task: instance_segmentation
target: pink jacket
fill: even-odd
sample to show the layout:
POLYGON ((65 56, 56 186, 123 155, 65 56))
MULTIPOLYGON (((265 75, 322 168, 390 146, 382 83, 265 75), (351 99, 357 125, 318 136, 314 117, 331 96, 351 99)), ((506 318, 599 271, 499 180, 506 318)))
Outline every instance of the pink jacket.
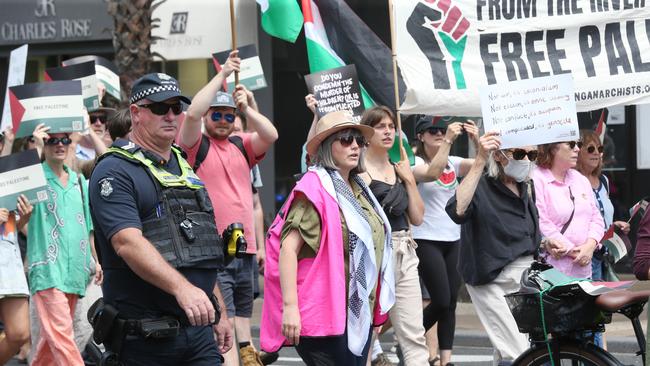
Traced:
POLYGON ((301 318, 301 336, 324 336, 343 335, 346 327, 346 280, 343 257, 343 242, 339 208, 337 202, 323 187, 316 173, 309 171, 297 184, 278 214, 269 230, 266 243, 266 260, 264 278, 264 298, 260 330, 261 348, 268 352, 276 351, 285 344, 286 340, 282 333, 282 317, 283 305, 278 266, 282 226, 292 202, 297 192, 303 193, 316 209, 321 219, 322 227, 320 248, 315 258, 302 259, 298 262, 297 279, 298 304, 301 318))

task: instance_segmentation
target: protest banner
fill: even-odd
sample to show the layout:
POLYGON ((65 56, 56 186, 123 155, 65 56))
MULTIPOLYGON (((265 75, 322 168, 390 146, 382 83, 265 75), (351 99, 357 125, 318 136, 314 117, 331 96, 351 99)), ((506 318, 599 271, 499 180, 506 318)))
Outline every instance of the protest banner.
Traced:
POLYGON ((8 88, 12 86, 21 85, 24 83, 24 79, 27 59, 28 45, 24 45, 11 51, 9 61, 9 66, 7 80, 7 88, 5 94, 1 123, 0 124, 0 132, 5 131, 7 128, 11 128, 11 113, 8 88))
POLYGON ((40 83, 34 83, 11 87, 9 89, 13 128, 17 138, 31 135, 36 126, 40 123, 50 127, 49 133, 84 131, 83 102, 80 80, 66 80, 40 83))
POLYGON ((49 68, 45 70, 45 77, 47 81, 60 80, 77 80, 81 81, 83 104, 88 111, 92 111, 99 108, 98 85, 96 74, 94 61, 87 62, 61 67, 49 68))
POLYGON ((98 81, 102 82, 106 88, 106 92, 121 101, 121 90, 119 72, 114 63, 100 56, 87 55, 85 56, 81 56, 62 61, 62 66, 69 66, 90 61, 94 61, 96 74, 98 81))
POLYGON ((552 76, 512 82, 481 87, 480 93, 484 127, 486 132, 491 131, 499 132, 501 137, 501 149, 542 144, 565 141, 579 141, 579 131, 571 75, 565 74, 558 76, 552 76))
POLYGON ((650 103, 650 7, 642 0, 617 1, 595 0, 542 1, 530 0, 482 0, 470 1, 448 0, 401 0, 395 2, 394 13, 396 24, 398 61, 407 89, 401 109, 403 113, 421 113, 437 115, 478 115, 480 111, 479 86, 569 73, 573 75, 578 112, 597 109, 613 105, 650 103))
POLYGON ((309 93, 313 94, 318 102, 316 110, 319 117, 331 112, 341 110, 348 110, 352 112, 353 118, 356 122, 359 122, 364 111, 364 107, 361 94, 355 66, 353 65, 345 66, 305 75, 305 80, 309 93))
MULTIPOLYGON (((248 89, 252 91, 266 87, 267 85, 260 59, 254 44, 243 46, 238 48, 241 60, 239 76, 239 83, 244 85, 248 89)), ((225 64, 229 54, 231 51, 230 50, 212 54, 213 64, 218 73, 221 69, 221 65, 225 64)), ((235 82, 235 76, 233 72, 226 80, 227 85, 225 90, 234 90, 235 82)))
POLYGON ((31 149, 18 153, 9 155, 4 157, 0 157, 0 207, 11 210, 16 208, 18 196, 23 193, 32 204, 46 200, 48 198, 47 191, 47 183, 38 153, 35 149, 31 149))

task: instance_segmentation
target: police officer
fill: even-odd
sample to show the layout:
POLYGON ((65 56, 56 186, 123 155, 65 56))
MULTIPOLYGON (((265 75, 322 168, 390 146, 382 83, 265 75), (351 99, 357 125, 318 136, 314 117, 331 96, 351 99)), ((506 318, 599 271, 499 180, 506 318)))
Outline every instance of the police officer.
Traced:
MULTIPOLYGON (((117 320, 121 321, 119 329, 112 328, 114 343, 107 342, 108 348, 117 353, 123 365, 219 365, 222 361, 220 353, 226 353, 232 345, 232 336, 225 310, 219 315, 215 308, 224 308, 222 297, 216 283, 217 270, 223 267, 223 244, 215 225, 212 205, 203 185, 173 142, 179 127, 178 119, 183 109, 182 102, 190 103, 189 99, 181 94, 177 81, 168 74, 154 73, 143 76, 134 83, 130 99, 132 130, 128 140, 118 139, 99 161, 92 175, 89 190, 93 221, 96 229, 97 245, 105 275, 103 287, 104 302, 118 310, 117 320), (214 327, 219 345, 215 344, 212 323, 214 327), (215 306, 214 295, 218 299, 219 307, 215 306)), ((233 70, 221 70, 223 78, 233 70)))

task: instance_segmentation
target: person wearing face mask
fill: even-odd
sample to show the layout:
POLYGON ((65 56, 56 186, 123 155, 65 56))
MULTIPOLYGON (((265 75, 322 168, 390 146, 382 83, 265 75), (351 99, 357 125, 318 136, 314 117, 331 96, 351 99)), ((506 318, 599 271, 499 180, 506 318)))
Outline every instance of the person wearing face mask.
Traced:
MULTIPOLYGON (((528 174, 537 155, 535 147, 530 146, 500 150, 501 143, 497 132, 488 132, 479 139, 477 155, 469 171, 446 206, 446 212, 454 222, 461 225, 461 232, 459 269, 466 283, 466 287, 480 319, 494 348, 494 365, 514 359, 528 348, 528 337, 520 332, 503 295, 519 290, 522 272, 530 266, 538 249, 541 239, 537 209, 534 203, 533 189, 528 174)), ((544 242, 550 250, 559 245, 552 240, 544 242)))
POLYGON ((599 249, 604 230, 604 222, 596 202, 591 184, 588 179, 575 169, 582 143, 574 141, 564 142, 540 145, 537 166, 532 175, 535 184, 536 203, 539 213, 539 226, 544 237, 554 239, 561 243, 561 247, 547 254, 547 262, 568 276, 579 278, 591 278, 592 274, 591 260, 595 249, 599 249))

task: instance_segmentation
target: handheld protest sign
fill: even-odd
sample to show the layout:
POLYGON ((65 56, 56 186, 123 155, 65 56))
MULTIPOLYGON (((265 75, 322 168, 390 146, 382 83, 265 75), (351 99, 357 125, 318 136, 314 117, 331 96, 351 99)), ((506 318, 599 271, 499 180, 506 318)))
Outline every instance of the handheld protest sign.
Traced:
POLYGON ((31 135, 37 125, 42 123, 50 127, 49 133, 84 131, 83 102, 80 80, 67 80, 27 84, 9 88, 13 128, 17 138, 31 135))
MULTIPOLYGON (((256 46, 252 44, 238 48, 239 56, 241 60, 239 76, 239 83, 243 85, 248 89, 252 91, 266 87, 267 85, 260 59, 257 53, 256 46)), ((231 51, 227 51, 219 52, 212 55, 214 66, 217 72, 221 72, 221 65, 225 64, 231 51)), ((233 72, 226 80, 227 84, 225 90, 233 91, 236 84, 235 75, 233 72)))
POLYGON ((35 149, 31 149, 18 153, 9 155, 4 157, 0 157, 0 207, 9 209, 10 210, 15 209, 19 195, 23 193, 32 204, 47 200, 47 183, 38 153, 35 149))
POLYGON ((12 126, 12 122, 8 88, 12 86, 21 85, 24 83, 24 79, 26 67, 28 48, 27 44, 11 51, 9 61, 9 66, 7 78, 7 86, 2 114, 2 120, 0 126, 0 131, 4 131, 12 126))
POLYGON ((100 107, 97 84, 97 80, 94 61, 86 62, 62 67, 50 68, 46 69, 45 74, 47 80, 81 80, 82 94, 84 106, 89 112, 97 109, 100 107))
POLYGON ((114 63, 100 56, 88 55, 86 56, 81 56, 62 61, 62 66, 69 66, 90 61, 94 61, 96 75, 98 80, 103 83, 106 88, 106 92, 121 101, 121 90, 119 73, 114 63))
POLYGON ((503 149, 515 147, 535 145, 567 141, 574 141, 579 139, 579 131, 572 79, 570 73, 555 76, 543 77, 481 87, 480 92, 481 106, 485 131, 495 131, 500 133, 503 149))
POLYGON ((364 107, 358 80, 356 69, 355 65, 349 65, 306 75, 305 80, 309 93, 313 94, 318 102, 316 110, 319 118, 330 112, 341 110, 348 110, 352 111, 354 121, 359 122, 364 111, 364 107))

